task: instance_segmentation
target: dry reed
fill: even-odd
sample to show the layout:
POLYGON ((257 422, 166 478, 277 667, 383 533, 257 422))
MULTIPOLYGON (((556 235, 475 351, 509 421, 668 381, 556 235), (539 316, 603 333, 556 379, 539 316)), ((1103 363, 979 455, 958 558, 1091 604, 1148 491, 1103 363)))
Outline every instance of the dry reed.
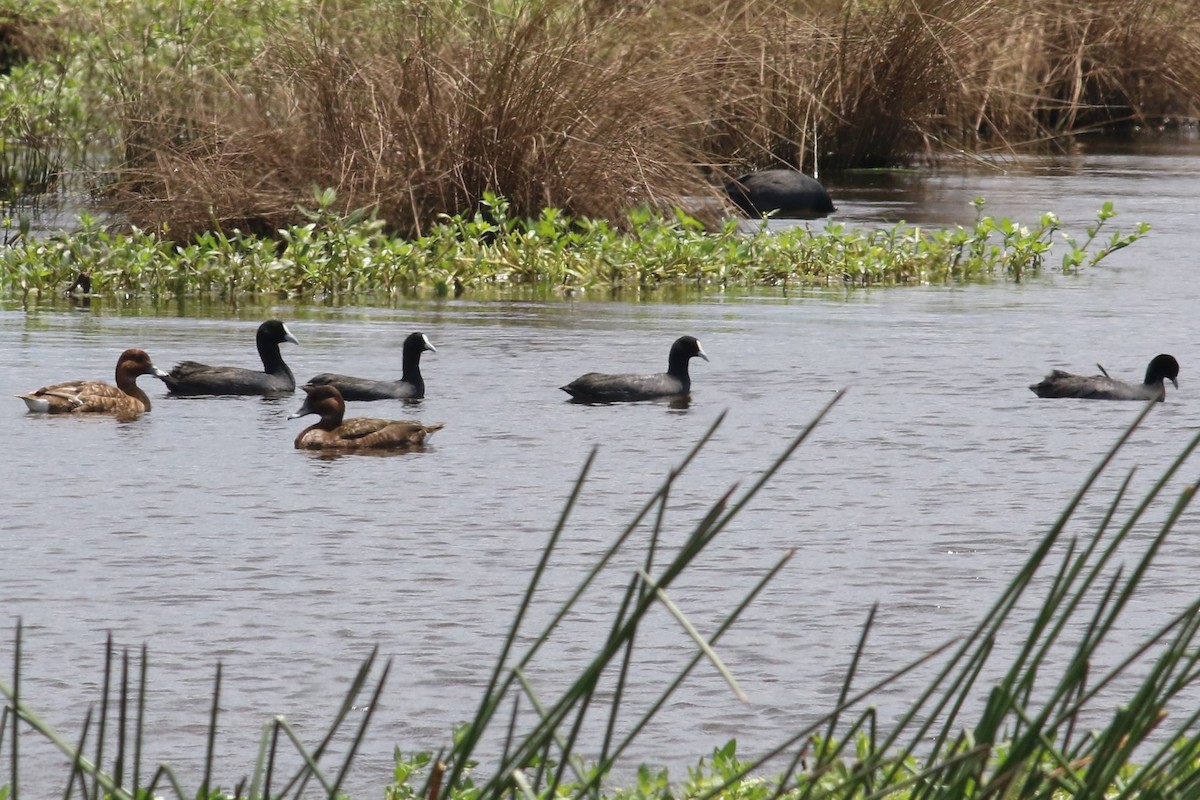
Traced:
POLYGON ((675 204, 708 188, 676 131, 698 112, 662 98, 686 98, 687 73, 661 67, 657 56, 628 47, 624 15, 597 17, 580 14, 573 2, 550 1, 516 7, 511 15, 439 12, 416 6, 388 15, 376 2, 323 14, 306 27, 280 31, 237 77, 200 71, 189 75, 129 76, 127 162, 112 195, 118 206, 144 226, 169 224, 175 236, 212 228, 272 229, 300 220, 296 207, 311 198, 313 185, 334 188, 345 209, 375 208, 393 230, 412 235, 429 227, 445 212, 474 209, 486 191, 504 195, 520 215, 553 205, 579 216, 617 218, 636 204, 675 204))
POLYGON ((537 0, 509 3, 397 3, 365 1, 289 7, 262 23, 265 33, 252 53, 234 53, 213 30, 186 40, 174 60, 117 58, 127 46, 112 46, 109 69, 121 89, 120 119, 126 161, 117 169, 109 198, 129 221, 181 238, 212 228, 267 233, 299 221, 314 186, 335 188, 343 210, 374 208, 396 234, 416 235, 447 214, 474 212, 486 191, 505 196, 517 216, 534 216, 545 206, 620 223, 632 205, 668 206, 716 196, 721 179, 746 169, 785 166, 813 170, 889 166, 960 150, 1010 150, 1110 124, 1152 124, 1200 115, 1200 30, 1186 0, 1050 0, 858 0, 729 2, 715 6, 680 0, 657 4, 583 0, 537 0))
POLYGON ((47 22, 39 18, 35 8, 32 13, 19 5, 14 9, 7 9, 0 5, 0 75, 8 75, 14 68, 35 60, 45 59, 59 47, 55 32, 47 22))
POLYGON ((1200 112, 1200 26, 1185 2, 1154 2, 1150 0, 1083 2, 1059 0, 1045 3, 1021 2, 1008 7, 976 26, 963 53, 960 73, 972 77, 947 99, 945 123, 929 128, 948 144, 972 148, 1002 146, 1020 147, 1037 142, 1070 143, 1070 137, 1100 128, 1114 130, 1194 119, 1200 112))

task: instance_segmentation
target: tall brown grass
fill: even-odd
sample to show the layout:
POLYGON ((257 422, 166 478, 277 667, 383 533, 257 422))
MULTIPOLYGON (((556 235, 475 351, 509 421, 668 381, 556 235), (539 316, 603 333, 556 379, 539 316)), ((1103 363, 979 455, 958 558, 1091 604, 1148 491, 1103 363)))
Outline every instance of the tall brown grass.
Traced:
POLYGON ((1021 146, 1038 141, 1061 143, 1075 135, 1102 128, 1117 129, 1194 120, 1200 108, 1200 20, 1187 2, 1147 0, 1098 0, 1094 2, 1054 1, 1018 3, 984 28, 985 36, 974 36, 961 63, 971 80, 949 98, 946 123, 938 131, 945 140, 966 146, 1021 146))
POLYGON ((374 207, 395 231, 416 234, 444 213, 473 209, 487 191, 505 196, 520 215, 553 205, 576 215, 616 218, 628 207, 646 203, 672 204, 709 189, 696 167, 699 149, 688 146, 681 131, 701 115, 687 70, 676 67, 676 55, 644 48, 645 37, 627 32, 638 15, 584 13, 573 0, 515 5, 510 13, 369 2, 326 7, 296 27, 275 31, 256 59, 233 74, 202 71, 144 76, 126 70, 127 157, 112 197, 141 224, 169 224, 178 235, 210 227, 271 228, 296 219, 298 204, 312 201, 312 186, 333 187, 345 208, 374 207))
MULTIPOLYGON (((113 57, 107 67, 125 98, 119 112, 125 155, 109 196, 131 221, 184 236, 214 227, 265 232, 298 219, 315 186, 336 188, 343 209, 371 207, 398 233, 417 234, 442 214, 472 211, 488 191, 506 196, 517 215, 533 215, 546 206, 619 221, 631 205, 675 205, 717 193, 720 178, 748 169, 787 165, 808 170, 897 165, 958 150, 1010 150, 1113 124, 1152 124, 1200 115, 1200 24, 1189 0, 740 0, 715 5, 686 0, 655 3, 614 0, 513 0, 500 3, 350 1, 290 5, 266 22, 267 34, 251 55, 232 56, 216 30, 195 35, 172 60, 113 57)), ((102 38, 126 35, 110 14, 102 38)))

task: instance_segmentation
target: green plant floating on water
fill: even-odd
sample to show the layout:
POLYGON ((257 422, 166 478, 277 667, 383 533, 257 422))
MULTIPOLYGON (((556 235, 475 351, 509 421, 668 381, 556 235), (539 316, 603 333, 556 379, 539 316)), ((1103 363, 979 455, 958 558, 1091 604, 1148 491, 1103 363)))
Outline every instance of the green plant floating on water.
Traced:
MULTIPOLYGON (((977 217, 973 227, 931 230, 902 223, 882 230, 853 229, 834 221, 817 231, 801 226, 772 231, 731 220, 715 233, 681 212, 667 219, 644 210, 632 212, 622 228, 599 220, 575 219, 550 208, 534 219, 512 219, 505 200, 490 195, 479 214, 450 217, 415 240, 387 236, 383 223, 360 210, 343 217, 332 211, 335 199, 330 190, 316 190, 309 223, 280 230, 277 239, 210 231, 183 245, 144 230, 112 234, 87 215, 76 232, 40 240, 22 239, 0 251, 0 293, 25 299, 64 291, 81 271, 91 274, 94 292, 101 295, 157 297, 286 295, 294 298, 334 300, 406 294, 528 289, 651 291, 674 286, 716 291, 730 287, 851 287, 940 284, 998 279, 1018 280, 1043 272, 1062 224, 1048 212, 1032 227, 985 215, 983 199, 973 201, 977 217)), ((1096 250, 1097 239, 1115 212, 1107 202, 1081 244, 1064 233, 1063 273, 1094 265, 1148 233, 1149 225, 1139 223, 1131 234, 1117 231, 1096 250)))
MULTIPOLYGON (((697 668, 719 671, 736 697, 739 681, 719 658, 720 639, 790 558, 784 553, 710 632, 700 632, 670 598, 671 585, 754 497, 837 402, 836 396, 747 490, 732 489, 717 499, 679 544, 666 542, 663 522, 669 498, 685 470, 719 429, 719 418, 559 605, 543 608, 540 590, 591 468, 589 457, 529 581, 477 709, 441 753, 396 754, 388 800, 525 800, 573 797, 615 800, 829 798, 1145 798, 1192 797, 1200 790, 1200 711, 1195 698, 1200 671, 1200 599, 1177 611, 1127 654, 1102 649, 1167 537, 1190 504, 1197 487, 1186 485, 1151 532, 1145 519, 1200 442, 1196 436, 1139 501, 1127 503, 1132 474, 1126 478, 1089 533, 1067 533, 1087 492, 1155 404, 1147 405, 1090 476, 975 628, 869 683, 859 677, 876 614, 870 610, 830 711, 789 733, 771 751, 743 759, 732 740, 701 761, 676 785, 666 771, 642 766, 628 788, 613 788, 607 781, 631 745, 697 668), (539 653, 566 626, 588 589, 627 561, 632 547, 641 566, 633 569, 589 663, 561 690, 539 691, 539 653), (625 690, 641 650, 640 634, 651 608, 665 608, 694 639, 695 649, 650 701, 635 701, 625 690), (932 676, 893 720, 881 720, 867 701, 916 669, 932 676)), ((213 695, 204 771, 197 790, 185 790, 167 766, 150 772, 140 759, 143 729, 138 721, 114 752, 104 750, 106 715, 115 714, 124 733, 129 719, 141 720, 146 682, 144 649, 134 692, 127 653, 115 688, 110 643, 97 725, 89 713, 78 741, 69 741, 46 726, 20 696, 20 631, 18 627, 13 685, 0 684, 7 701, 0 718, 0 763, 10 796, 18 797, 20 738, 35 732, 55 743, 68 758, 67 797, 147 798, 170 790, 177 797, 231 797, 214 787, 213 743, 218 732, 220 669, 213 695)), ((266 724, 253 775, 237 784, 233 797, 337 797, 371 717, 368 712, 353 732, 339 733, 375 667, 373 655, 363 665, 327 735, 314 747, 305 744, 282 716, 266 724), (286 777, 274 772, 282 746, 299 752, 304 765, 286 777), (329 746, 337 735, 350 740, 338 762, 327 765, 329 746)), ((366 703, 375 708, 388 674, 384 666, 366 703)))

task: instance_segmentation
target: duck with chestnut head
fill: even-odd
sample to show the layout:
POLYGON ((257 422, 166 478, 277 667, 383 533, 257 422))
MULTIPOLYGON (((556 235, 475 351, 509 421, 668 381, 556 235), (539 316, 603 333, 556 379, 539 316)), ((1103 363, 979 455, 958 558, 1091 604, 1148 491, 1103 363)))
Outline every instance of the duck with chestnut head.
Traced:
POLYGON ((123 415, 134 415, 152 410, 150 399, 136 383, 137 377, 149 374, 163 379, 167 374, 155 366, 146 351, 139 349, 126 349, 118 358, 115 373, 115 386, 96 380, 70 381, 53 384, 17 396, 24 401, 30 412, 55 414, 64 413, 101 413, 123 415))
POLYGON ((295 449, 342 451, 363 450, 410 450, 422 448, 429 437, 444 426, 440 422, 429 426, 415 421, 366 418, 345 418, 345 403, 339 390, 334 386, 305 386, 306 398, 300 409, 288 418, 293 420, 313 413, 321 419, 301 432, 295 439, 295 449))

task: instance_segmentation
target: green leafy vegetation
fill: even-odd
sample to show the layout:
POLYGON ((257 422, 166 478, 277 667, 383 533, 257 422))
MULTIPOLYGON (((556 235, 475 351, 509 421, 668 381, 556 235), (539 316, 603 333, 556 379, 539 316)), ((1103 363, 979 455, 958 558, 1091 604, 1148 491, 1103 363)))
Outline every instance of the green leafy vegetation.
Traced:
MULTIPOLYGON (((85 216, 77 233, 38 240, 24 238, 0 252, 0 292, 30 302, 43 295, 59 296, 81 271, 91 275, 93 293, 115 296, 166 297, 212 296, 229 299, 266 294, 308 299, 345 300, 397 295, 528 290, 538 292, 647 292, 681 285, 701 291, 731 287, 761 286, 793 289, 963 282, 993 279, 1022 280, 1052 267, 1053 239, 1062 229, 1055 215, 1046 213, 1032 227, 986 215, 982 199, 976 200, 975 226, 933 231, 902 223, 883 230, 857 230, 832 222, 816 232, 805 227, 745 232, 733 220, 714 233, 683 213, 668 221, 646 211, 632 212, 621 228, 599 220, 576 220, 550 208, 531 221, 512 218, 506 201, 487 195, 482 213, 448 218, 413 240, 386 235, 382 221, 360 211, 343 218, 332 212, 333 193, 317 192, 318 211, 308 212, 310 222, 280 230, 278 239, 208 231, 189 244, 177 244, 146 232, 112 233, 85 216)), ((1100 235, 1115 212, 1106 203, 1081 243, 1067 237, 1060 269, 1069 273, 1094 264, 1146 234, 1148 226, 1140 223, 1132 233, 1113 232, 1106 240, 1100 235)))
MULTIPOLYGON (((1141 498, 1130 498, 1130 475, 1104 510, 1085 524, 1075 514, 1098 478, 1156 404, 1150 402, 1090 475, 977 625, 867 683, 860 675, 876 620, 871 609, 844 672, 837 700, 822 717, 788 734, 772 749, 747 760, 730 741, 696 764, 678 784, 667 771, 641 766, 632 785, 615 789, 608 780, 630 746, 699 666, 720 672, 735 695, 738 681, 721 659, 721 638, 791 558, 783 552, 708 633, 701 633, 669 598, 673 583, 770 480, 837 402, 839 394, 744 491, 736 486, 712 502, 677 548, 662 547, 667 498, 722 422, 720 418, 610 544, 546 621, 534 624, 530 614, 592 467, 589 457, 536 564, 475 711, 440 753, 396 754, 387 800, 549 800, 564 797, 616 800, 824 798, 959 800, 978 798, 1155 798, 1192 796, 1200 785, 1200 714, 1193 697, 1200 680, 1200 599, 1179 610, 1127 652, 1115 652, 1108 640, 1161 548, 1195 496, 1196 485, 1185 485, 1173 500, 1164 494, 1200 442, 1197 434, 1141 498), (538 653, 563 634, 589 588, 621 568, 626 591, 611 603, 611 621, 590 662, 561 689, 537 690, 538 653), (656 697, 636 702, 623 691, 645 645, 641 632, 651 608, 665 608, 696 644, 656 697), (869 701, 909 674, 929 677, 894 719, 880 719, 869 701), (579 744, 584 730, 602 734, 585 759, 579 744), (481 744, 490 730, 506 743, 498 752, 481 744), (625 573, 630 556, 642 565, 625 573)), ((282 716, 266 723, 253 772, 230 792, 217 789, 213 756, 222 686, 219 665, 209 721, 205 765, 197 789, 186 789, 167 766, 150 770, 141 761, 141 711, 147 680, 144 649, 136 673, 126 652, 118 670, 109 642, 98 720, 85 719, 78 741, 67 740, 44 723, 20 695, 21 631, 17 628, 12 685, 1 681, 0 756, 8 791, 15 797, 20 783, 20 735, 44 735, 65 754, 69 767, 66 795, 138 799, 168 792, 179 798, 338 797, 386 682, 390 663, 377 672, 374 654, 363 663, 328 733, 316 745, 306 744, 282 716), (117 715, 122 733, 115 752, 103 748, 107 714, 117 715), (283 747, 299 752, 303 764, 289 775, 275 773, 283 747), (346 726, 351 708, 367 707, 357 725, 346 726), (336 760, 328 756, 336 736, 343 745, 336 760)))

